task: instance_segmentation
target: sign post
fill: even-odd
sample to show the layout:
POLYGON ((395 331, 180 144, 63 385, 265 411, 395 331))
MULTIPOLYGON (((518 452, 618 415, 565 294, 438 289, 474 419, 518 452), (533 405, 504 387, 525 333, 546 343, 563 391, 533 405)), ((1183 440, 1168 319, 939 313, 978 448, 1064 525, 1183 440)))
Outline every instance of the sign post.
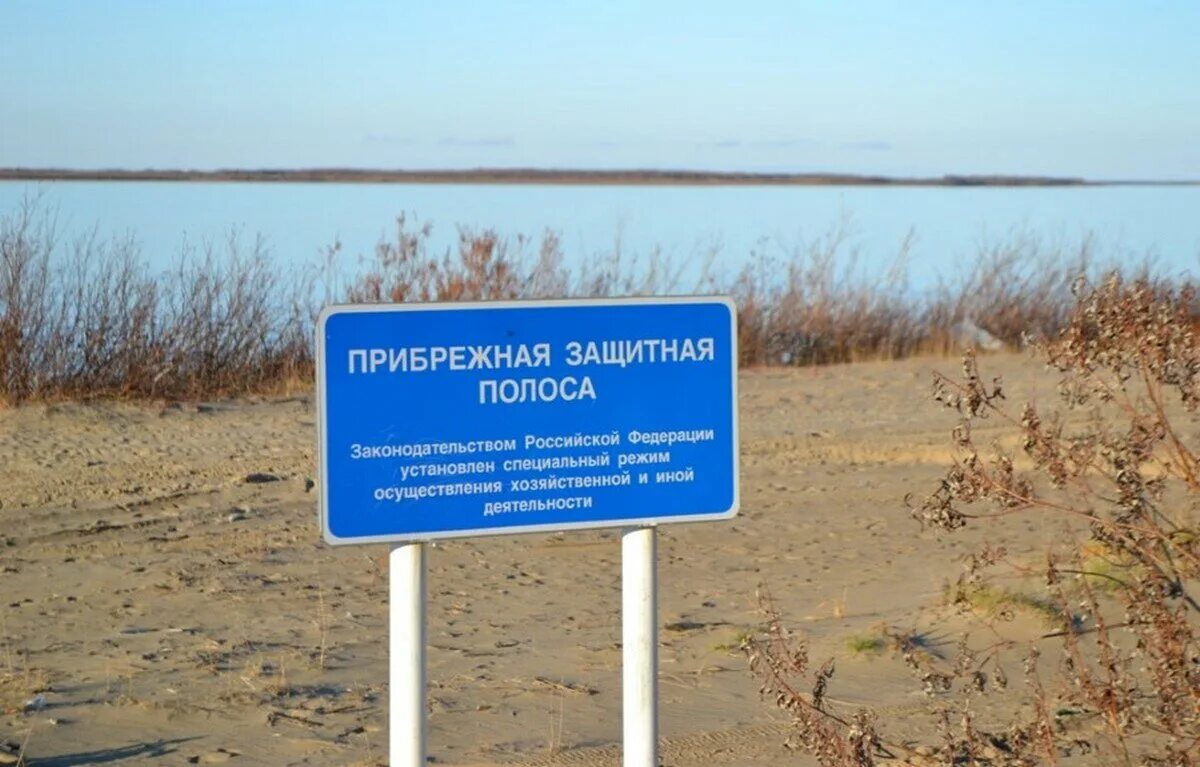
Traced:
POLYGON ((657 697, 657 619, 656 534, 653 526, 627 529, 622 536, 622 628, 623 698, 623 767, 657 767, 657 697))
POLYGON ((390 764, 396 767, 425 767, 426 763, 426 584, 425 543, 410 542, 394 546, 389 555, 389 726, 390 764))
POLYGON ((389 587, 390 745, 392 765, 424 767, 426 754, 426 541, 445 538, 622 526, 623 728, 626 767, 657 767, 657 637, 656 524, 730 519, 738 509, 738 472, 736 310, 727 298, 696 297, 471 303, 334 306, 321 313, 317 334, 318 464, 320 520, 324 539, 332 545, 391 543, 389 587))

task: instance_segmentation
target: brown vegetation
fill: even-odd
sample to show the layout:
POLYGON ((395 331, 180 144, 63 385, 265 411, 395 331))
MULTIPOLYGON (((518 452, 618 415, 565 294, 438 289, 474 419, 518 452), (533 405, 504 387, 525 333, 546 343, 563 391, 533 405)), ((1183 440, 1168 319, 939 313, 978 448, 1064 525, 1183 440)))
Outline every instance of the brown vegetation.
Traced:
MULTIPOLYGON (((995 517, 1035 513, 1063 519, 1075 533, 1055 543, 1041 569, 1045 598, 1023 597, 1057 628, 1028 643, 1010 642, 991 629, 984 647, 964 635, 954 659, 938 660, 898 636, 893 645, 930 694, 940 742, 919 746, 888 729, 868 710, 848 715, 825 703, 833 666, 811 670, 804 640, 791 636, 769 597, 762 601, 768 617, 762 632, 743 643, 753 672, 761 679, 763 693, 794 717, 796 743, 828 767, 862 767, 899 759, 912 763, 991 765, 1053 764, 1081 753, 1102 764, 1185 766, 1200 763, 1200 606, 1194 593, 1200 580, 1200 451, 1194 429, 1200 406, 1200 342, 1195 334, 1196 298, 1193 290, 1113 274, 1094 285, 1080 281, 1061 330, 1038 350, 1059 376, 1063 410, 1046 412, 1031 402, 1017 412, 1007 407, 999 380, 987 382, 973 353, 965 355, 961 377, 935 376, 934 397, 961 416, 953 435, 957 458, 935 491, 912 509, 921 525, 948 532, 995 517), (1022 436, 1018 452, 979 448, 972 431, 984 418, 1002 422, 1022 436), (1021 713, 1000 727, 982 727, 978 715, 991 695, 1019 697, 1021 713), (1009 691, 1004 666, 1015 655, 1024 659, 1024 690, 1009 691), (1053 650, 1059 657, 1057 673, 1046 676, 1038 658, 1053 650)), ((988 547, 969 558, 966 572, 950 590, 954 601, 970 611, 983 602, 991 607, 984 622, 1011 619, 1011 608, 988 581, 988 570, 1007 558, 1002 548, 988 547)))
POLYGON ((16 403, 27 399, 67 396, 200 397, 253 391, 311 375, 311 291, 303 279, 282 278, 257 241, 246 251, 235 232, 221 248, 209 242, 198 248, 185 246, 171 272, 152 277, 132 238, 104 240, 93 234, 61 247, 52 220, 29 202, 13 215, 0 219, 0 397, 16 403))
POLYGON ((907 289, 906 242, 892 270, 878 277, 865 277, 849 251, 846 226, 778 257, 755 254, 744 268, 728 275, 708 266, 686 269, 655 252, 645 259, 627 257, 619 248, 568 268, 558 236, 548 231, 538 240, 508 239, 491 230, 460 230, 457 248, 442 254, 432 253, 430 226, 413 227, 404 217, 354 276, 340 273, 338 244, 329 247, 324 268, 280 264, 271 259, 263 243, 231 232, 224 242, 185 245, 169 272, 152 274, 132 238, 103 239, 95 234, 64 244, 56 233, 52 214, 31 200, 0 220, 0 402, 61 397, 202 398, 273 390, 312 381, 314 319, 322 302, 439 301, 728 293, 739 305, 739 346, 742 365, 809 365, 949 352, 970 344, 1021 346, 1026 336, 1045 337, 1061 328, 1070 305, 1070 282, 1091 267, 1089 242, 1072 252, 1044 248, 1036 237, 1021 236, 983 247, 972 272, 921 294, 907 289))

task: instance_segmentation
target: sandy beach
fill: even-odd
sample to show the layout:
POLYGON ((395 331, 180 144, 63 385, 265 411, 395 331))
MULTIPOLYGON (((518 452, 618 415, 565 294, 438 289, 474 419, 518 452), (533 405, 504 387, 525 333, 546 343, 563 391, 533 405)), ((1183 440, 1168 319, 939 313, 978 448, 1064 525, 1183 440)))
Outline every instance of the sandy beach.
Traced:
MULTIPOLYGON (((30 405, 0 412, 0 757, 23 747, 31 765, 133 764, 342 765, 387 763, 387 549, 381 546, 330 548, 320 541, 313 491, 314 412, 309 394, 290 397, 206 403, 30 405)), ((919 633, 930 648, 952 647, 971 619, 944 604, 943 587, 962 571, 962 556, 985 539, 1006 544, 1015 559, 1035 563, 1056 531, 1049 523, 1021 516, 948 537, 921 530, 904 509, 905 495, 927 493, 948 463, 952 415, 929 399, 930 372, 956 370, 954 359, 921 359, 817 368, 750 370, 741 374, 742 511, 736 521, 660 527, 660 667, 662 763, 674 767, 814 763, 783 749, 788 719, 762 700, 737 643, 760 622, 755 591, 767 584, 789 622, 811 640, 814 659, 835 658, 834 703, 873 705, 893 724, 923 728, 930 702, 898 656, 855 646, 883 624, 919 633)), ((620 719, 620 541, 616 530, 445 541, 429 551, 430 748, 434 764, 619 765, 620 719)), ((1029 357, 1002 355, 983 360, 986 375, 1003 374, 1011 400, 1051 395, 1054 381, 1029 357)), ((1019 615, 1004 627, 1010 637, 1033 638, 1045 629, 1033 615, 1019 615)))

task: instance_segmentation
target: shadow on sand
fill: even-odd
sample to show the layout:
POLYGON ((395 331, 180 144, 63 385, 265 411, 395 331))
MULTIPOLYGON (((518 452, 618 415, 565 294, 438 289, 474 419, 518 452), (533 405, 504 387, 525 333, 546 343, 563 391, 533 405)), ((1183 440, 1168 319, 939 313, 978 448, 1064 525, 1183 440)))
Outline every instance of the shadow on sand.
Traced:
POLYGON ((189 737, 143 743, 120 747, 52 756, 40 757, 33 755, 26 755, 24 763, 27 767, 76 767, 82 765, 95 765, 116 764, 128 759, 143 758, 155 758, 175 753, 178 745, 197 739, 197 737, 189 737))

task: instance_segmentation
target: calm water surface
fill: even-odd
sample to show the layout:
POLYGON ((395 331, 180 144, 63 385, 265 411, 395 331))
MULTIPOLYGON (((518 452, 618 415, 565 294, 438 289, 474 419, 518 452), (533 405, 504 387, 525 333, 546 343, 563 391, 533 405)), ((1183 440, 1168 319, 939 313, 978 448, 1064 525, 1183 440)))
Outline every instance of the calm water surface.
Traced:
POLYGON ((907 262, 913 284, 920 287, 963 270, 983 243, 1004 241, 1019 232, 1035 235, 1047 246, 1073 246, 1091 234, 1101 258, 1127 262, 1149 255, 1165 270, 1196 272, 1200 262, 1200 187, 980 188, 822 187, 695 187, 504 185, 174 183, 138 182, 7 182, 0 182, 0 214, 10 213, 27 195, 40 195, 43 206, 56 209, 60 231, 68 237, 96 228, 104 235, 131 233, 140 241, 144 258, 157 268, 167 266, 185 243, 222 238, 234 226, 248 238, 260 233, 279 262, 317 264, 323 249, 336 240, 343 244, 341 263, 348 270, 393 228, 398 213, 433 225, 433 242, 439 251, 455 243, 457 227, 494 228, 502 234, 539 236, 548 229, 559 233, 568 261, 612 252, 618 242, 625 257, 644 256, 657 249, 677 263, 695 265, 714 250, 717 269, 735 270, 756 252, 780 255, 844 226, 850 234, 844 253, 857 255, 858 270, 865 275, 889 267, 910 230, 916 237, 907 262))

